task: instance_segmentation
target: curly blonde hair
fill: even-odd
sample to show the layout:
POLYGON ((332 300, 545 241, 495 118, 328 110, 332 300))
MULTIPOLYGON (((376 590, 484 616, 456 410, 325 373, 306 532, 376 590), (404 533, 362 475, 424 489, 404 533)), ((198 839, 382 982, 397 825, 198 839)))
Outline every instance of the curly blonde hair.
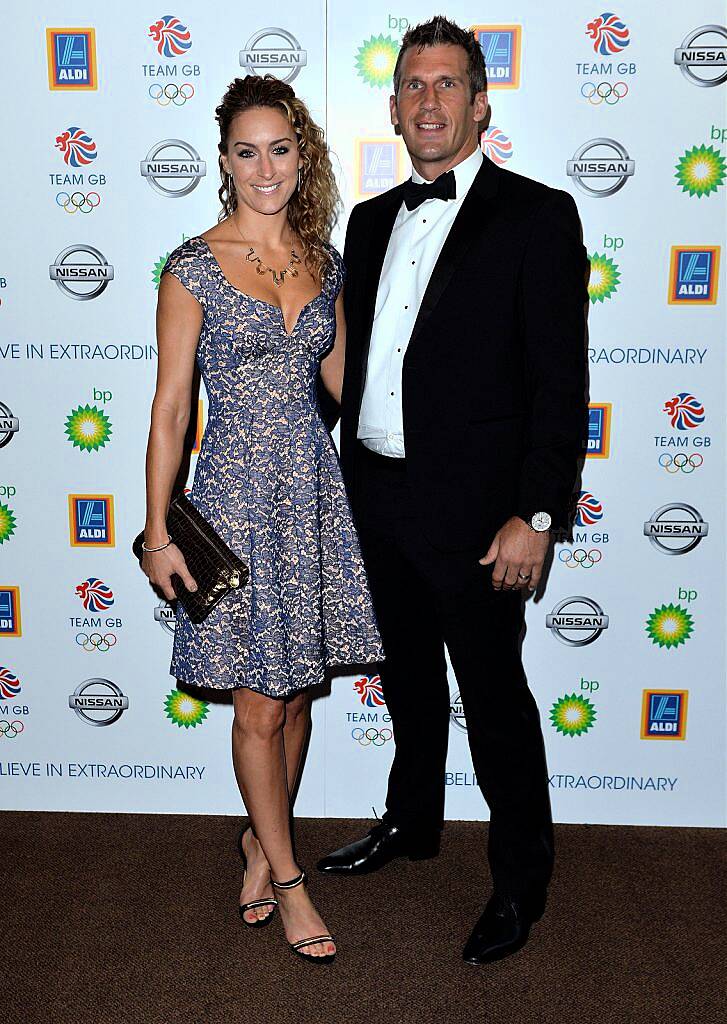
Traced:
POLYGON ((233 79, 215 112, 220 131, 218 164, 222 181, 218 193, 222 208, 217 221, 230 217, 239 205, 233 180, 223 171, 222 154, 227 154, 229 129, 234 118, 243 111, 255 107, 269 107, 279 109, 287 118, 296 136, 302 165, 299 177, 299 185, 288 203, 288 219, 291 229, 300 239, 303 246, 305 263, 311 273, 321 281, 331 258, 324 244, 328 242, 338 214, 340 199, 322 129, 314 122, 307 107, 290 86, 268 73, 263 77, 252 75, 233 79))

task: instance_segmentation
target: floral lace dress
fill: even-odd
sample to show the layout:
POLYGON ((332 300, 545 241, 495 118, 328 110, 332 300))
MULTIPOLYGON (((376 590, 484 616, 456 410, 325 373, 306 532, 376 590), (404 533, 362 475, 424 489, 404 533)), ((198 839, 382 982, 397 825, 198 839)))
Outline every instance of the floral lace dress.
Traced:
POLYGON ((195 686, 219 688, 246 687, 277 699, 322 682, 325 667, 381 661, 384 657, 357 538, 333 441, 320 416, 316 388, 320 359, 331 349, 335 335, 335 302, 345 276, 341 257, 333 247, 321 293, 304 307, 290 335, 286 331, 282 312, 277 306, 244 294, 228 282, 205 240, 198 236, 185 241, 170 255, 163 272, 173 274, 201 304, 204 316, 196 355, 209 400, 208 416, 190 499, 230 548, 250 566, 249 585, 226 596, 200 625, 194 625, 179 604, 170 673, 195 686))

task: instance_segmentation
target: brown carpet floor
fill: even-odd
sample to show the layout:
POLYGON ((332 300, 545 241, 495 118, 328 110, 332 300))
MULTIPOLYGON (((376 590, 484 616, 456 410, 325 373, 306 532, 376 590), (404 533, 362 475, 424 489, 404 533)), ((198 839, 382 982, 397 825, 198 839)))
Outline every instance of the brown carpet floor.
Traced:
MULTIPOLYGON (((724 916, 727 846, 723 831, 559 825, 557 871, 546 916, 533 931, 528 947, 512 959, 478 969, 461 962, 460 949, 487 896, 482 824, 449 823, 439 858, 424 863, 394 862, 375 875, 349 880, 323 878, 313 871, 311 891, 339 943, 339 959, 329 967, 299 963, 285 947, 279 920, 261 931, 245 930, 235 910, 241 871, 233 849, 239 821, 224 817, 1 813, 4 976, 0 1021, 15 1024, 172 1024, 262 1021, 268 1024, 456 1024, 491 1021, 500 1024, 714 1024, 727 1020, 725 920, 724 916)), ((297 824, 300 861, 313 869, 316 857, 360 834, 366 822, 303 819, 297 824)))

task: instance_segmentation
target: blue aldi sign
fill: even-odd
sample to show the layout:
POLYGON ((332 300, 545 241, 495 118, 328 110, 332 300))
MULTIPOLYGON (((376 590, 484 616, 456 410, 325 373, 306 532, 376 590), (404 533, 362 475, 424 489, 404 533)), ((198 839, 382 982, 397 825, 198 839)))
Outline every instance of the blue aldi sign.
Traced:
POLYGON ((481 47, 485 61, 489 88, 519 88, 520 82, 521 48, 521 25, 474 25, 472 29, 481 47))
POLYGON ((681 740, 685 739, 688 690, 643 690, 641 739, 664 739, 681 740))
POLYGON ((689 246, 673 246, 671 252, 670 280, 668 302, 673 305, 714 305, 717 300, 717 293, 720 247, 716 246, 693 247, 689 246))
POLYGON ((17 637, 21 636, 20 594, 18 586, 0 585, 0 638, 17 637))
POLYGON ((69 495, 69 516, 70 544, 74 547, 115 547, 114 514, 113 495, 69 495))
POLYGON ((95 50, 95 30, 91 28, 46 28, 47 53, 49 88, 53 90, 95 90, 97 86, 96 55, 95 50))

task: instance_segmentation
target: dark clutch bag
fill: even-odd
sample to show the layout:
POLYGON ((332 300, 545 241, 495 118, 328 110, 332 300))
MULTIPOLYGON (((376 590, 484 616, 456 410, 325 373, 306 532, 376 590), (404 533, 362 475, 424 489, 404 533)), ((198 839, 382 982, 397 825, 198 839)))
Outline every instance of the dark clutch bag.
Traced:
MULTIPOLYGON (((177 573, 171 575, 171 583, 176 595, 193 623, 200 624, 218 603, 232 590, 245 586, 249 579, 249 569, 242 560, 231 551, 206 520, 184 494, 180 493, 170 504, 166 522, 168 533, 183 555, 188 568, 198 585, 197 592, 188 591, 177 573)), ((143 531, 134 540, 132 549, 141 564, 144 553, 142 547, 144 536, 143 531)))

